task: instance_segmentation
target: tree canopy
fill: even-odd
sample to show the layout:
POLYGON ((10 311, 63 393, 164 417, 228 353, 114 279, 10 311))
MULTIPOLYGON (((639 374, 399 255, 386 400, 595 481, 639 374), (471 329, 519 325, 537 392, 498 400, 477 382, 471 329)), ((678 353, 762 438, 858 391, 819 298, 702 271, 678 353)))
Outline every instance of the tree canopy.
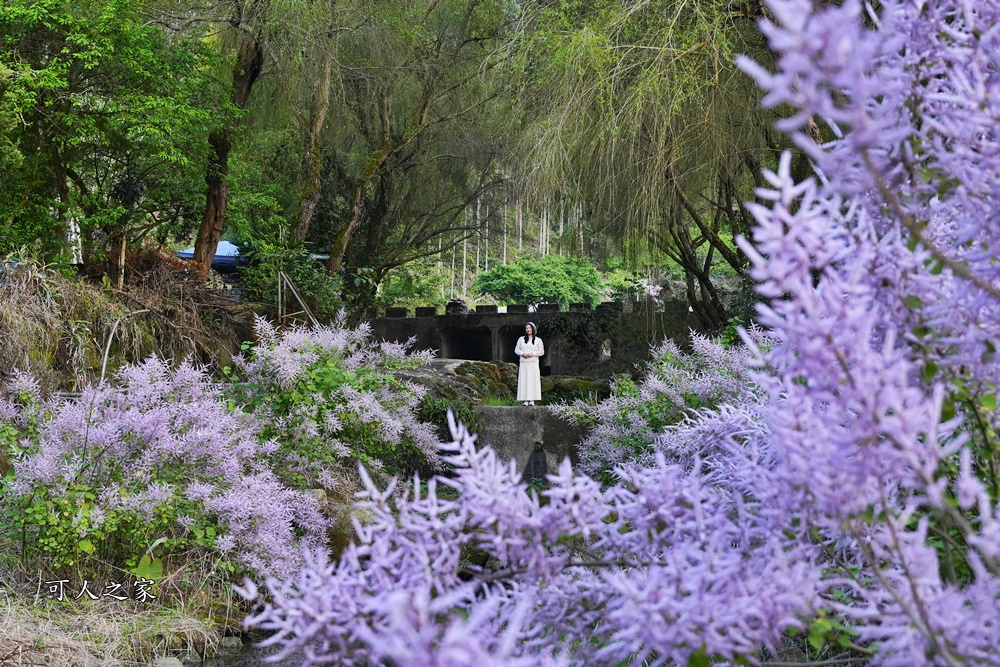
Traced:
POLYGON ((450 296, 465 295, 477 274, 526 254, 570 253, 603 268, 624 258, 655 272, 668 263, 681 267, 690 304, 705 326, 719 327, 728 315, 717 285, 716 266, 744 273, 747 257, 732 241, 749 230, 746 202, 786 141, 769 127, 778 112, 758 108, 759 92, 734 66, 735 55, 747 52, 766 64, 772 57, 755 23, 759 5, 731 0, 608 0, 559 2, 492 0, 408 0, 390 3, 279 0, 31 1, 15 0, 0 9, 0 155, 3 250, 39 241, 42 252, 69 257, 70 238, 82 238, 84 261, 99 263, 145 237, 194 247, 199 270, 205 270, 222 236, 237 237, 299 276, 315 272, 303 264, 310 252, 325 256, 325 269, 356 314, 383 302, 377 287, 392 272, 419 260, 449 274, 450 296))
POLYGON ((66 238, 71 226, 82 230, 87 252, 101 252, 109 235, 124 233, 132 220, 142 220, 131 231, 133 239, 152 232, 159 236, 189 230, 201 195, 196 190, 206 131, 224 111, 218 103, 220 91, 209 72, 216 56, 199 40, 171 40, 142 16, 142 4, 134 0, 34 1, 14 0, 0 7, 0 63, 5 63, 0 82, 7 114, 0 128, 23 159, 8 160, 0 190, 0 224, 7 230, 0 241, 6 251, 37 240, 53 254, 67 249, 66 238))
POLYGON ((603 280, 591 263, 585 259, 556 255, 549 255, 539 258, 524 256, 509 264, 498 266, 480 274, 474 282, 474 288, 482 294, 491 296, 503 304, 512 303, 528 304, 557 303, 567 306, 571 303, 597 303, 600 299, 603 280))
POLYGON ((742 202, 751 199, 763 166, 774 166, 778 149, 789 145, 772 127, 776 114, 757 105, 760 95, 751 79, 735 68, 735 56, 746 53, 763 62, 771 62, 771 54, 756 24, 758 9, 751 3, 728 0, 599 0, 595 2, 527 3, 525 44, 519 54, 525 74, 519 91, 526 124, 520 143, 519 176, 526 187, 543 195, 561 193, 586 200, 597 233, 659 249, 685 270, 689 300, 704 325, 720 326, 726 315, 712 278, 711 266, 716 257, 739 272, 746 268, 746 256, 731 242, 735 236, 748 233, 750 217, 742 202))

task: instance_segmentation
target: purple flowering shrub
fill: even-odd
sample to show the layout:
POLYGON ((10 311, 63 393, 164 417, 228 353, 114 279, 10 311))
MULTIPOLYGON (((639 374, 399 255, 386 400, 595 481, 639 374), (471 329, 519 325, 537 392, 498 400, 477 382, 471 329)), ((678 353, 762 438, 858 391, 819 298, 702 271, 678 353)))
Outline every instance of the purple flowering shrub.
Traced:
POLYGON ((860 641, 876 643, 878 664, 996 664, 999 660, 997 613, 1000 608, 1000 521, 997 508, 998 461, 995 342, 1000 331, 998 247, 1000 75, 998 61, 1000 5, 945 1, 884 3, 873 29, 864 28, 857 1, 809 14, 807 2, 776 2, 771 5, 780 26, 763 26, 780 58, 778 72, 769 73, 749 62, 742 63, 766 91, 765 105, 790 104, 797 112, 781 124, 814 161, 819 177, 795 183, 786 154, 753 209, 757 222, 753 244, 744 241, 761 297, 760 320, 781 341, 767 356, 775 375, 762 377, 772 396, 765 417, 782 460, 783 502, 802 520, 799 526, 825 539, 842 580, 843 599, 830 606, 853 624, 860 641), (824 123, 833 140, 818 145, 809 130, 816 121, 824 123))
MULTIPOLYGON (((451 422, 456 442, 444 448, 456 477, 431 479, 425 494, 417 483, 407 492, 378 488, 368 477, 359 505, 370 518, 357 526, 358 538, 335 564, 318 553, 296 578, 266 581, 271 600, 246 623, 276 633, 264 644, 281 644, 281 656, 306 646, 309 664, 472 665, 639 664, 648 657, 670 658, 681 663, 705 655, 749 656, 800 623, 816 602, 820 549, 786 539, 778 516, 769 513, 768 466, 753 445, 731 448, 730 466, 678 465, 660 459, 651 466, 620 469, 621 484, 607 489, 588 477, 574 474, 565 461, 542 499, 527 487, 511 464, 503 464, 489 447, 478 450, 465 427, 451 422), (499 563, 487 570, 463 563, 462 553, 471 548, 487 550, 499 563), (437 493, 444 484, 452 493, 437 493)), ((248 583, 246 595, 256 597, 257 587, 248 583)))
POLYGON ((393 378, 391 370, 418 366, 431 352, 410 353, 410 344, 373 342, 368 324, 350 330, 341 319, 330 325, 279 331, 263 319, 256 320, 260 341, 249 356, 236 358, 236 373, 242 381, 233 385, 234 397, 261 421, 263 437, 275 439, 281 444, 271 457, 277 471, 291 484, 335 488, 346 472, 353 475, 358 460, 370 469, 391 475, 438 468, 438 439, 432 426, 419 420, 417 412, 425 388, 393 378))
POLYGON ((282 575, 292 572, 301 561, 301 548, 316 548, 325 537, 325 524, 314 499, 281 485, 265 459, 278 445, 259 438, 254 419, 230 408, 219 387, 202 371, 184 362, 175 371, 158 358, 122 369, 116 386, 104 384, 85 389, 79 399, 41 399, 37 384, 23 375, 14 380, 6 398, 0 399, 0 440, 11 463, 0 492, 0 512, 11 535, 20 545, 23 560, 54 568, 98 566, 133 567, 155 542, 154 557, 183 552, 215 554, 224 571, 282 575))
MULTIPOLYGON (((660 437, 669 426, 697 418, 697 414, 724 405, 752 405, 763 400, 764 395, 751 378, 753 351, 744 345, 727 345, 692 331, 691 351, 684 351, 668 339, 652 350, 652 360, 646 364, 642 379, 635 381, 625 376, 612 381, 612 396, 595 405, 579 400, 567 405, 550 406, 554 413, 589 427, 588 436, 578 445, 581 471, 612 485, 617 479, 614 468, 625 463, 636 466, 652 465, 658 453, 670 458, 677 457, 660 437)), ((756 328, 749 333, 759 348, 769 345, 767 338, 756 328)))
MULTIPOLYGON (((705 664, 712 658, 753 663, 771 660, 788 633, 807 631, 805 649, 834 648, 837 665, 853 659, 883 666, 1000 665, 1000 417, 996 409, 1000 320, 1000 3, 965 0, 886 0, 871 12, 856 0, 814 6, 807 0, 768 0, 773 22, 762 25, 777 58, 776 72, 742 61, 766 92, 764 105, 783 105, 792 112, 781 124, 813 162, 816 175, 797 182, 785 154, 751 206, 757 221, 752 242, 743 240, 761 300, 758 320, 772 341, 765 350, 746 337, 756 361, 749 378, 756 389, 669 426, 634 463, 617 467, 618 483, 606 487, 563 466, 540 497, 527 491, 516 473, 458 429, 451 457, 458 477, 429 483, 426 496, 414 490, 396 502, 369 482, 363 502, 373 518, 358 528, 358 540, 336 564, 315 556, 297 577, 267 583, 272 598, 248 623, 275 632, 269 643, 307 647, 307 664, 334 657, 345 664, 442 665, 499 664, 705 664), (493 567, 479 569, 461 564, 461 546, 480 547, 494 556, 493 567), (459 490, 456 500, 437 497, 441 483, 459 490)), ((630 453, 609 448, 593 461, 622 462, 630 453)))

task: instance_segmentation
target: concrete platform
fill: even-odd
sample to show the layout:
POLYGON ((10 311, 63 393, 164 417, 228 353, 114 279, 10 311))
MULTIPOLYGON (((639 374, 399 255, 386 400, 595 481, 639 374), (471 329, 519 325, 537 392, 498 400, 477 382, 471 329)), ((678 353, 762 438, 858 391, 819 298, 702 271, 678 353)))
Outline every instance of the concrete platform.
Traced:
POLYGON ((562 461, 568 457, 574 465, 577 461, 577 447, 586 434, 586 429, 554 415, 546 407, 504 406, 475 406, 476 411, 481 425, 477 442, 481 445, 489 443, 502 459, 516 461, 517 469, 524 474, 529 463, 536 442, 540 442, 545 455, 547 473, 554 473, 562 461))

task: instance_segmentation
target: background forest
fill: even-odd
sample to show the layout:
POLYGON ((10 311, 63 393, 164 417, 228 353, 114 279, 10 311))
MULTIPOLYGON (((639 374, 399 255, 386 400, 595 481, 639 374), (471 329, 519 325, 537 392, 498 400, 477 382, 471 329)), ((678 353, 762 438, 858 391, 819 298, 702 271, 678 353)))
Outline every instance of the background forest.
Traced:
POLYGON ((748 260, 732 239, 750 228, 744 203, 787 141, 772 129, 775 113, 758 107, 760 92, 733 64, 738 53, 769 63, 772 57, 755 22, 765 13, 755 0, 629 1, 410 0, 403 2, 256 0, 201 2, 118 0, 13 0, 0 8, 0 249, 124 284, 132 254, 193 246, 203 276, 221 238, 236 242, 253 263, 246 273, 246 300, 273 303, 279 269, 290 275, 315 310, 327 319, 345 304, 357 320, 374 307, 439 305, 452 298, 495 301, 552 298, 524 292, 532 274, 572 285, 556 291, 593 300, 658 291, 663 284, 687 299, 704 326, 717 329, 734 313, 719 284, 737 292, 748 260), (567 274, 565 263, 537 262, 553 255, 584 261, 567 274), (524 259, 519 271, 494 271, 524 259), (603 273, 595 285, 586 265, 603 273))
POLYGON ((38 664, 142 664, 154 656, 211 656, 229 633, 251 631, 298 664, 488 667, 810 665, 966 667, 1000 665, 1000 356, 1000 3, 969 0, 552 0, 250 1, 9 0, 0 10, 0 355, 0 665, 28 654, 38 664), (665 284, 684 298, 708 334, 656 346, 642 368, 549 406, 486 405, 522 429, 529 418, 569 419, 588 429, 571 459, 529 481, 474 434, 488 393, 515 375, 500 362, 473 397, 416 382, 422 368, 455 381, 472 363, 446 371, 406 344, 374 340, 365 318, 373 308, 459 298, 497 301, 589 301, 638 292, 662 298, 665 284), (325 322, 285 328, 261 316, 286 273, 325 322), (222 240, 236 241, 250 258, 238 307, 208 266, 222 240), (124 576, 149 606, 118 604, 106 588, 124 576), (756 323, 737 327, 743 276, 752 281, 756 323), (217 378, 195 361, 214 358, 217 378), (194 243, 192 262, 173 252, 194 243))

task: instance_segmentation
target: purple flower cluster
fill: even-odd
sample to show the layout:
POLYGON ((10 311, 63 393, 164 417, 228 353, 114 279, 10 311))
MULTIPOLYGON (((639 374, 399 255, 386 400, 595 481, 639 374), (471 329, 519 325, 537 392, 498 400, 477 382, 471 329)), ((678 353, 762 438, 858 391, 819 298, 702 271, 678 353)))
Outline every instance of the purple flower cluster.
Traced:
MULTIPOLYGON (((589 475, 599 475, 627 462, 633 465, 652 465, 657 452, 671 460, 690 452, 676 449, 677 443, 668 443, 662 436, 664 428, 671 424, 696 418, 696 413, 720 405, 751 406, 764 400, 765 393, 753 381, 754 352, 746 346, 725 347, 719 342, 693 331, 690 352, 683 351, 669 339, 651 351, 653 360, 647 365, 643 379, 637 382, 620 379, 613 384, 611 397, 595 405, 579 400, 571 404, 550 407, 555 414, 586 424, 591 429, 579 447, 580 469, 589 475)), ((758 350, 769 345, 768 339, 756 328, 747 333, 758 350)))
POLYGON ((308 483, 333 487, 338 477, 353 473, 356 458, 362 460, 373 472, 385 465, 384 459, 417 455, 433 468, 439 464, 438 439, 431 424, 420 422, 416 413, 425 388, 395 380, 390 373, 395 368, 415 366, 430 357, 431 351, 411 352, 412 342, 404 344, 372 341, 368 324, 349 330, 342 319, 328 325, 306 328, 294 328, 280 332, 260 317, 256 326, 261 340, 251 356, 238 358, 236 364, 246 394, 240 398, 264 425, 264 432, 282 442, 278 458, 284 467, 308 483))
POLYGON ((118 542, 123 538, 104 528, 112 516, 116 526, 154 526, 164 534, 130 535, 146 541, 130 547, 139 552, 158 538, 191 536, 196 523, 190 514, 200 515, 202 529, 211 524, 232 553, 231 558, 250 571, 262 574, 289 574, 301 561, 300 546, 316 547, 325 535, 325 525, 314 499, 278 485, 265 460, 275 444, 258 440, 255 420, 229 408, 219 388, 204 372, 184 362, 174 371, 163 360, 151 358, 141 364, 122 369, 117 386, 103 385, 86 388, 78 399, 42 401, 33 386, 22 379, 11 385, 8 399, 0 399, 0 418, 22 433, 18 455, 11 460, 13 479, 5 486, 2 501, 5 512, 13 512, 36 497, 77 499, 75 525, 79 539, 87 538, 99 548, 102 537, 118 542), (85 488, 93 497, 71 495, 72 489, 85 488), (168 518, 181 509, 181 517, 168 518))
MULTIPOLYGON (((296 579, 267 581, 270 600, 246 624, 276 633, 264 644, 281 644, 283 655, 305 647, 308 665, 336 659, 344 664, 467 665, 482 659, 488 664, 567 664, 612 665, 624 660, 671 659, 683 664, 696 652, 728 657, 751 656, 762 645, 772 645, 787 628, 798 627, 816 603, 820 572, 817 546, 789 541, 774 522, 778 518, 750 494, 716 485, 701 467, 668 464, 662 458, 652 467, 621 469, 622 484, 606 490, 564 463, 541 498, 529 490, 511 464, 500 462, 491 448, 476 449, 474 436, 452 421, 455 442, 445 448, 456 477, 430 480, 426 494, 415 480, 412 491, 380 490, 368 479, 358 508, 366 520, 357 524, 357 539, 334 565, 318 554, 296 579), (462 555, 478 550, 492 554, 492 568, 464 565, 462 555)), ((747 458, 734 447, 733 465, 747 458)), ((754 483, 765 490, 769 481, 757 475, 754 483)), ((258 590, 248 583, 246 594, 255 598, 258 590)))
POLYGON ((996 380, 1000 371, 994 348, 1000 334, 1000 224, 1000 137, 995 129, 1000 118, 1000 4, 940 0, 931 2, 891 1, 870 17, 875 29, 862 26, 862 4, 850 1, 811 13, 807 2, 777 1, 769 3, 779 24, 763 27, 779 57, 777 73, 743 62, 767 93, 765 105, 790 104, 797 112, 782 124, 814 161, 819 177, 795 183, 786 154, 752 209, 757 220, 752 243, 743 241, 761 297, 760 320, 779 342, 766 357, 773 374, 758 376, 771 395, 764 412, 788 511, 802 518, 801 526, 837 541, 835 563, 862 565, 861 575, 847 578, 848 602, 837 607, 864 640, 879 646, 873 662, 886 665, 998 664, 1000 656, 995 624, 1000 586, 1000 552, 996 489, 998 472, 989 452, 997 446, 996 380), (818 144, 811 124, 833 140, 818 144))

